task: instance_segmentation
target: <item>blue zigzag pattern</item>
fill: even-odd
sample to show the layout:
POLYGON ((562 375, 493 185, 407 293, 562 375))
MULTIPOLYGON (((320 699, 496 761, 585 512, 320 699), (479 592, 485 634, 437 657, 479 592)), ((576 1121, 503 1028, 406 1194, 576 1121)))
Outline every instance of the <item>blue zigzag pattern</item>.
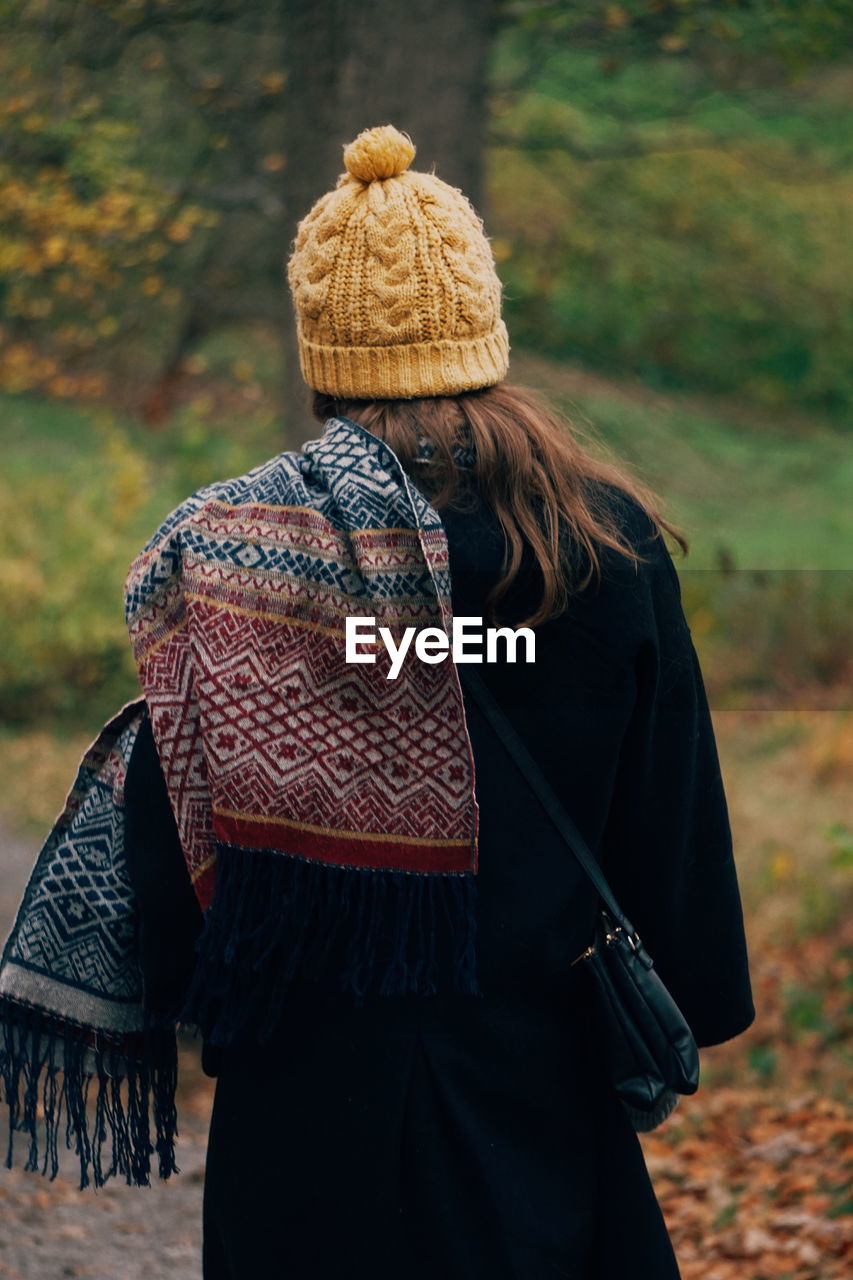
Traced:
POLYGON ((86 996, 105 1002, 89 1023, 109 1031, 126 1027, 131 1012, 125 1006, 138 1005, 142 998, 141 977, 137 959, 135 902, 124 859, 124 815, 121 786, 143 714, 142 704, 133 704, 104 729, 85 757, 64 810, 41 851, 31 875, 15 925, 5 946, 2 968, 4 982, 13 970, 26 971, 11 979, 18 994, 23 983, 28 992, 47 991, 58 983, 74 990, 74 1007, 92 1014, 86 996))
MULTIPOLYGON (((373 434, 347 419, 333 418, 326 423, 321 438, 307 442, 299 452, 283 452, 240 477, 204 487, 177 507, 149 540, 128 575, 125 606, 127 622, 179 573, 184 553, 245 567, 298 575, 340 591, 380 600, 399 594, 449 595, 449 574, 444 570, 372 574, 360 589, 352 590, 352 573, 345 566, 279 546, 269 547, 234 538, 214 538, 193 527, 193 520, 208 504, 294 506, 315 512, 336 529, 346 533, 395 527, 440 531, 441 518, 409 480, 394 452, 373 434)), ((419 453, 427 460, 431 455, 432 445, 422 441, 419 453)), ((460 464, 464 465, 469 455, 459 449, 460 464)))

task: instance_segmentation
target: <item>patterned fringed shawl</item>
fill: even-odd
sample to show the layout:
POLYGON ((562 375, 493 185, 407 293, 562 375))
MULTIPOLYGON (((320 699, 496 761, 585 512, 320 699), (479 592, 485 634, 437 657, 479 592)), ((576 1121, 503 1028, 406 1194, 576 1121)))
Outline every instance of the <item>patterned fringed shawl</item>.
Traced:
POLYGON ((58 1171, 57 1145, 64 1111, 66 1141, 79 1155, 82 1186, 121 1173, 129 1183, 148 1184, 155 1150, 161 1178, 174 1172, 176 1022, 194 1025, 213 1045, 269 1036, 293 980, 329 980, 354 996, 439 992, 478 994, 474 929, 478 818, 473 760, 454 662, 423 663, 410 648, 398 678, 390 679, 386 646, 374 645, 375 664, 345 662, 344 626, 347 616, 372 617, 398 640, 406 627, 451 629, 448 547, 440 519, 383 442, 350 420, 333 419, 299 452, 283 453, 243 477, 201 489, 172 513, 132 565, 127 579, 126 616, 145 700, 125 707, 88 750, 65 808, 39 856, 0 965, 0 1076, 10 1112, 9 1165, 16 1128, 30 1137, 29 1169, 39 1168, 39 1114, 44 1123, 43 1173, 58 1171), (193 981, 177 1021, 159 1026, 146 1008, 139 966, 136 909, 123 857, 123 778, 143 716, 149 714, 190 875, 205 918, 193 981))

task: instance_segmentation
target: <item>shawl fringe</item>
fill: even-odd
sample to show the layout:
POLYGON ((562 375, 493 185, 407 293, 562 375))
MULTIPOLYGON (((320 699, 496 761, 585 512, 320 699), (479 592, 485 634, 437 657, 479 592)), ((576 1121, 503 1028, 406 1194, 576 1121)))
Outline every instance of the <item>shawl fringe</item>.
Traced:
POLYGON ((197 947, 198 959, 179 1022, 194 1024, 209 1043, 223 1048, 247 1032, 266 1044, 275 1032, 290 985, 295 981, 322 982, 332 979, 338 990, 351 993, 359 1004, 365 997, 446 993, 481 996, 476 970, 476 885, 473 873, 425 874, 335 866, 277 852, 249 850, 230 845, 218 847, 216 888, 197 947))
POLYGON ((64 1121, 65 1147, 75 1150, 80 1162, 80 1190, 92 1182, 99 1188, 112 1176, 123 1175, 128 1185, 150 1186, 151 1155, 156 1152, 161 1179, 179 1171, 175 1161, 177 1058, 175 1029, 158 1026, 148 1014, 144 1030, 136 1035, 119 1037, 93 1031, 0 996, 0 1078, 10 1113, 6 1168, 13 1168, 14 1135, 18 1131, 30 1138, 25 1170, 55 1179, 59 1171, 59 1143, 64 1121))

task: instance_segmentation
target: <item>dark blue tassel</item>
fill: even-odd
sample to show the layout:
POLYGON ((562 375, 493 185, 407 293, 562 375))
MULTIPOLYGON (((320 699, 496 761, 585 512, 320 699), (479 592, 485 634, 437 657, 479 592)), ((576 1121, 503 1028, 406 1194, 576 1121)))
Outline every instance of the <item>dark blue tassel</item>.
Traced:
POLYGON ((111 1176, 122 1175, 129 1185, 150 1186, 152 1151, 157 1153, 159 1176, 165 1179, 178 1170, 175 1162, 177 1058, 175 1027, 161 1026, 147 1016, 144 1030, 132 1036, 112 1037, 63 1021, 43 1011, 0 996, 0 1077, 3 1099, 9 1107, 9 1136, 5 1164, 12 1168, 14 1132, 24 1132, 30 1139, 25 1169, 55 1179, 59 1171, 59 1135, 65 1113, 65 1146, 75 1151, 80 1163, 80 1188, 103 1185, 111 1176), (150 1131, 152 1112, 157 1138, 152 1146, 150 1131), (39 1143, 43 1137, 43 1161, 39 1170, 39 1143), (93 1114, 90 1119, 90 1094, 94 1089, 93 1114))
POLYGON ((247 1037, 264 1044, 274 1036, 288 992, 293 983, 316 983, 351 995, 357 1004, 369 996, 434 995, 480 995, 476 961, 476 879, 472 873, 430 874, 338 867, 280 853, 219 846, 215 895, 206 913, 194 975, 178 1021, 196 1026, 208 1044, 223 1047, 247 1037))

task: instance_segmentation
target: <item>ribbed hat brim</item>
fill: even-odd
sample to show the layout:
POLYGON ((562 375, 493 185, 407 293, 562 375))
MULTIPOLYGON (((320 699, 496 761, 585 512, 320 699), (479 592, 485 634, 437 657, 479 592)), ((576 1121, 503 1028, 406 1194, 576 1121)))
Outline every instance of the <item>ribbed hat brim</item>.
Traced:
POLYGON ((306 384, 315 390, 341 398, 360 399, 391 399, 451 395, 494 385, 506 376, 509 363, 509 343, 507 329, 502 319, 492 332, 473 339, 452 339, 384 346, 338 347, 312 343, 298 330, 300 366, 306 384))

